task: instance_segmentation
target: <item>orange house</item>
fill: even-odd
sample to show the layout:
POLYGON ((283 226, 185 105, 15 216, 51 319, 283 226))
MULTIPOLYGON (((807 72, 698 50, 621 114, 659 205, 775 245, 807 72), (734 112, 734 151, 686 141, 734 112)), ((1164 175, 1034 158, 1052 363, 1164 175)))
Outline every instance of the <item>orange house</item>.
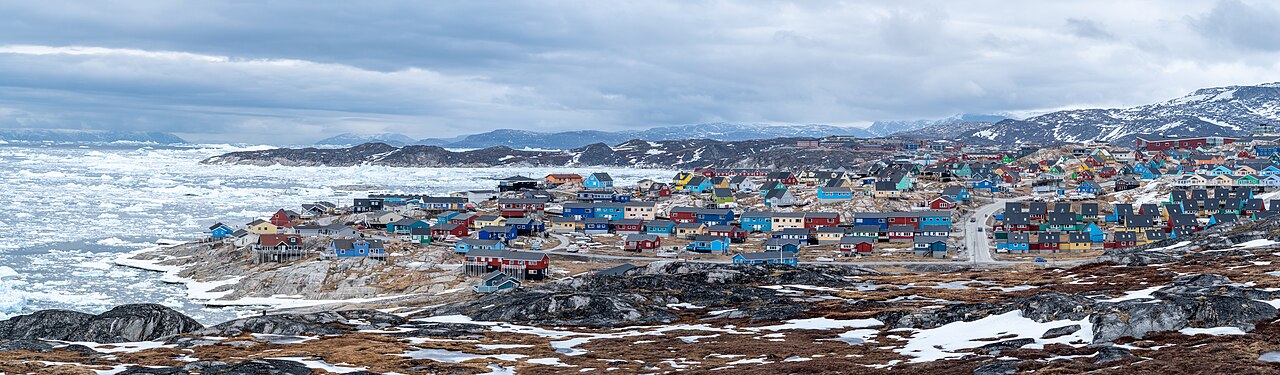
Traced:
POLYGON ((583 183, 583 177, 577 174, 550 174, 545 177, 545 180, 549 183, 555 184, 574 183, 583 183))

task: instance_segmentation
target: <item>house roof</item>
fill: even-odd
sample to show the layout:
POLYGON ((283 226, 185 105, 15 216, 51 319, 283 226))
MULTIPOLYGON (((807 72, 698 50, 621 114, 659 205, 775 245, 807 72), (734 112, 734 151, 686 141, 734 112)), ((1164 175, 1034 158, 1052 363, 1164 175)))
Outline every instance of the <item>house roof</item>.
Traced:
POLYGON ((657 235, 647 234, 630 234, 625 236, 624 240, 628 242, 637 241, 653 241, 659 238, 657 235))
POLYGON ((765 252, 743 253, 736 254, 735 257, 740 256, 746 260, 766 260, 777 259, 796 258, 795 253, 778 251, 767 251, 765 252))
POLYGON ((337 249, 354 249, 356 244, 360 242, 364 242, 367 243, 370 249, 383 248, 383 240, 345 239, 332 239, 332 245, 337 249))

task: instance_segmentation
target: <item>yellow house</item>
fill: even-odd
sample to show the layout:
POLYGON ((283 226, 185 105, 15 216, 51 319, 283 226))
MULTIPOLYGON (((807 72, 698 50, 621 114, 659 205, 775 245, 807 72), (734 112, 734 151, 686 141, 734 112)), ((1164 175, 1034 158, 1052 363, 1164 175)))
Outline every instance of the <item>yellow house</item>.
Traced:
POLYGON ((248 231, 252 233, 260 235, 269 234, 278 234, 279 228, 275 225, 269 222, 259 219, 258 219, 248 224, 247 232, 248 231))
POLYGON ((656 220, 656 211, 654 202, 630 202, 625 204, 624 209, 624 219, 656 220))
POLYGON ((1087 171, 1091 172, 1095 171, 1093 167, 1087 163, 1081 163, 1077 168, 1077 172, 1083 172, 1087 171))
POLYGON ((844 235, 844 228, 836 227, 828 227, 824 226, 817 229, 815 235, 818 242, 823 243, 834 243, 839 242, 844 235))
POLYGON ((1078 252, 1082 252, 1090 250, 1092 246, 1088 233, 1069 233, 1068 241, 1060 244, 1060 250, 1065 251, 1078 252))
POLYGON ((780 213, 774 213, 771 218, 771 229, 776 232, 791 228, 804 228, 804 213, 792 213, 782 212, 780 213))
POLYGON ((584 228, 584 223, 579 220, 573 220, 570 218, 556 218, 552 220, 551 227, 551 231, 565 233, 579 231, 584 228), (556 220, 558 219, 564 219, 562 220, 556 220))
POLYGON ((1235 181, 1231 176, 1225 175, 1219 175, 1213 178, 1210 182, 1211 185, 1218 186, 1232 186, 1235 181))
POLYGON ((720 176, 716 176, 711 178, 712 185, 716 188, 729 188, 730 183, 730 179, 725 177, 720 176))
POLYGON ((679 172, 672 180, 673 189, 678 190, 683 190, 684 188, 695 175, 695 174, 688 172, 679 172))
POLYGON ((902 192, 898 190, 894 189, 886 190, 880 190, 878 189, 873 191, 873 197, 880 198, 898 198, 902 196, 902 192))
POLYGON ((505 217, 494 215, 485 215, 477 217, 473 222, 471 229, 478 230, 487 226, 501 226, 506 225, 507 220, 505 217))
POLYGON ((683 223, 675 225, 675 232, 676 236, 683 238, 707 234, 707 230, 705 225, 700 223, 683 223))

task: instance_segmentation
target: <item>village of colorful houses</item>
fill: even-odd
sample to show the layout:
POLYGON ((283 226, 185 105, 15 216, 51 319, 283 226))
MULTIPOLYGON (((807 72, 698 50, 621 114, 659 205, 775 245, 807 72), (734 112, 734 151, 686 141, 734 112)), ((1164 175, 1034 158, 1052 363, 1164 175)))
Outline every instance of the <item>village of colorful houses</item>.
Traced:
MULTIPOLYGON (((646 180, 620 187, 608 173, 554 173, 542 177, 516 176, 497 179, 492 190, 458 192, 441 197, 422 194, 372 194, 343 205, 327 202, 304 204, 299 211, 280 209, 270 217, 239 225, 216 223, 209 228, 211 238, 244 249, 260 262, 329 261, 347 258, 386 260, 392 247, 454 253, 463 273, 477 278, 476 292, 491 292, 553 277, 553 258, 602 256, 636 262, 664 259, 711 262, 794 264, 832 262, 863 262, 870 264, 976 261, 975 252, 990 252, 998 261, 1035 263, 1094 257, 1103 249, 1134 246, 1170 240, 1212 226, 1254 220, 1280 212, 1280 200, 1272 200, 1280 189, 1280 148, 1275 137, 1236 138, 1224 137, 1174 138, 1146 135, 1128 147, 1100 144, 1049 147, 994 148, 924 143, 879 150, 863 164, 832 169, 794 170, 708 167, 674 173, 669 181, 646 180), (975 215, 983 205, 993 208, 992 214, 975 215), (986 237, 983 241, 965 242, 965 235, 986 237), (978 228, 976 233, 963 231, 966 222, 978 228), (979 243, 978 249, 967 249, 965 243, 979 243)), ((828 147, 823 142, 807 142, 796 147, 828 147)))

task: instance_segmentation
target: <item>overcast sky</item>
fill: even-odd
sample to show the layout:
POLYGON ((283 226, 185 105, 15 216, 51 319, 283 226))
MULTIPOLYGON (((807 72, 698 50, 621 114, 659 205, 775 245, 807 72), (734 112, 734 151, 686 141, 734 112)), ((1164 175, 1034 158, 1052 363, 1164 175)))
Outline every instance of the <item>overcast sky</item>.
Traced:
POLYGON ((538 130, 595 129, 609 130, 708 122, 865 124, 877 120, 937 118, 959 113, 1033 113, 1062 108, 1131 106, 1171 99, 1201 87, 1280 82, 1280 6, 1265 1, 961 1, 863 2, 669 1, 446 2, 70 1, 0 1, 0 127, 75 128, 170 131, 199 142, 306 143, 341 132, 397 132, 416 137, 443 137, 501 128, 538 130))

